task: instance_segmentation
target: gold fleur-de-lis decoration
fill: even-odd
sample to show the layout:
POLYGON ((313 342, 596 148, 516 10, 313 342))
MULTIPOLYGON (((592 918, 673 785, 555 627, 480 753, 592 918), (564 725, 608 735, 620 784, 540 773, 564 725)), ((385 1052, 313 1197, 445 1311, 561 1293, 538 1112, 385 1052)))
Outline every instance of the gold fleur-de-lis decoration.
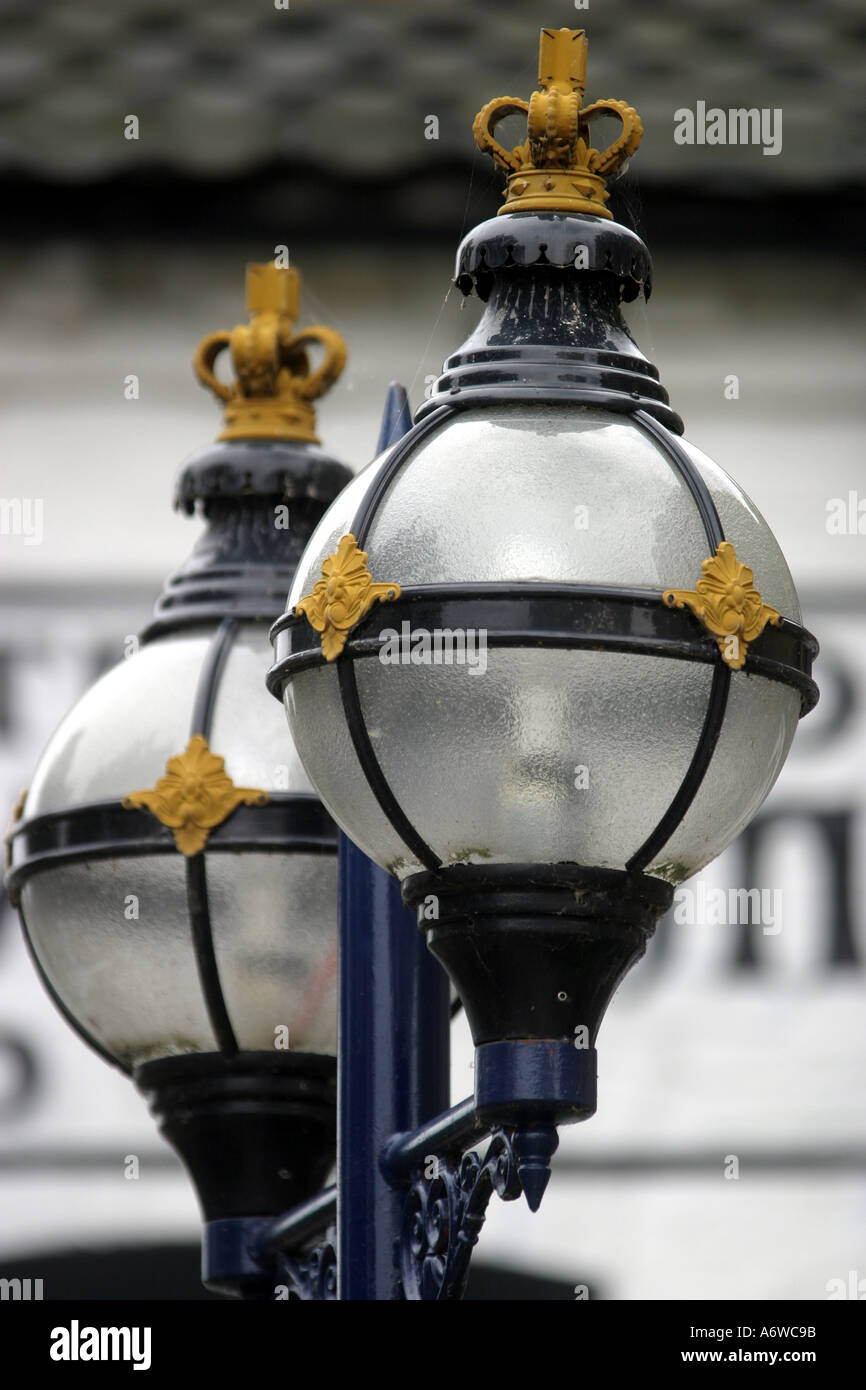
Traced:
POLYGON ((782 621, 780 612, 765 604, 753 581, 753 571, 738 561, 733 545, 725 540, 718 545, 714 556, 702 562, 702 578, 697 582, 695 590, 666 590, 662 600, 670 607, 688 607, 716 638, 723 659, 734 670, 741 669, 746 659, 748 644, 756 639, 768 623, 777 627, 782 621))
POLYGON ((612 218, 605 206, 608 198, 604 177, 613 175, 638 147, 644 130, 638 113, 624 101, 609 99, 582 106, 586 83, 587 45, 585 30, 541 30, 538 73, 539 88, 529 100, 504 96, 487 103, 474 119, 473 134, 480 149, 489 154, 508 175, 506 199, 500 213, 519 211, 558 211, 612 218), (492 135, 496 125, 508 115, 525 112, 527 120, 527 141, 507 151, 492 135), (604 151, 593 148, 590 142, 590 122, 602 115, 615 115, 623 125, 620 135, 604 151))
POLYGON ((147 809, 164 825, 173 829, 176 848, 186 856, 195 855, 203 849, 213 828, 220 824, 240 805, 265 805, 270 798, 263 790, 235 787, 224 767, 224 759, 212 753, 204 736, 194 735, 184 752, 167 760, 165 775, 158 780, 153 789, 134 792, 124 798, 122 804, 125 809, 147 809))
POLYGON ((366 614, 375 603, 400 597, 401 587, 395 583, 374 583, 367 567, 367 553, 359 548, 353 535, 347 533, 340 541, 336 552, 323 561, 322 577, 315 585, 311 594, 297 603, 294 614, 305 616, 312 627, 322 634, 322 652, 328 662, 333 661, 343 650, 350 631, 366 614))

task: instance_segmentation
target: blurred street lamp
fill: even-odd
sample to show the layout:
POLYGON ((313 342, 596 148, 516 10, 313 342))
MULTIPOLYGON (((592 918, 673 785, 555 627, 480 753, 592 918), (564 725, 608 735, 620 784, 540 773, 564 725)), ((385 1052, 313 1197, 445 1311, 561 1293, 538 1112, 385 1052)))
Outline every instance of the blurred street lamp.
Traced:
POLYGON ((318 1189, 335 1159, 337 831, 310 785, 261 681, 269 627, 289 586, 298 557, 325 508, 352 474, 317 443, 313 403, 342 372, 344 343, 332 329, 315 327, 294 333, 299 291, 298 272, 266 264, 247 268, 248 323, 203 339, 194 358, 196 374, 225 404, 224 427, 216 443, 193 454, 180 472, 174 504, 191 515, 198 508, 208 524, 185 564, 169 579, 137 652, 105 675, 66 717, 46 748, 10 840, 8 884, 43 982, 68 1021, 96 1051, 134 1077, 193 1176, 214 1247, 230 1242, 237 1219, 270 1216, 318 1189), (215 359, 229 348, 237 380, 226 386, 214 374, 215 359), (311 372, 310 349, 324 349, 323 365, 311 372))
POLYGON ((487 305, 476 330, 450 359, 409 432, 358 476, 325 514, 300 561, 283 618, 275 625, 270 688, 282 700, 302 763, 337 823, 368 856, 394 876, 465 1006, 476 1046, 474 1100, 447 1126, 425 1131, 430 1153, 452 1157, 451 1180, 437 1190, 419 1174, 424 1137, 395 1141, 388 1150, 391 1178, 413 1174, 402 1278, 422 1298, 453 1291, 453 1228, 461 1219, 460 1152, 468 1124, 514 1128, 518 1179, 534 1208, 541 1199, 556 1124, 592 1115, 596 1102, 596 1035, 607 1003, 671 901, 674 887, 716 857, 755 815, 782 767, 799 719, 818 698, 809 672, 818 644, 802 627, 796 592, 781 551, 758 510, 723 471, 686 440, 656 371, 629 336, 620 305, 650 291, 651 261, 640 238, 611 219, 605 183, 636 150, 643 132, 637 112, 619 100, 583 105, 587 44, 583 31, 541 31, 539 89, 528 102, 505 97, 488 103, 475 119, 474 137, 508 176, 500 215, 472 230, 458 250, 455 284, 487 305), (494 138, 498 121, 517 112, 527 115, 528 141, 509 151, 494 138), (612 114, 622 131, 606 150, 592 148, 591 124, 612 114))

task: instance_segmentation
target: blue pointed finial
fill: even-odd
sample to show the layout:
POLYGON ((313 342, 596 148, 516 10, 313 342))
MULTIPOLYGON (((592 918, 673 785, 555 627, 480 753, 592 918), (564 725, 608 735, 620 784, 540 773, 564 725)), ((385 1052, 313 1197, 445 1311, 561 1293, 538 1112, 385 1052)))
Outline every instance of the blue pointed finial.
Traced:
POLYGON ((403 386, 396 382, 391 382, 386 396, 376 453, 380 453, 395 443, 411 428, 412 422, 407 392, 403 386))
POLYGON ((538 1211, 550 1177, 550 1161, 560 1141, 555 1126, 534 1126, 529 1128, 516 1131, 513 1136, 512 1145, 517 1162, 518 1173, 523 1191, 531 1211, 538 1211))

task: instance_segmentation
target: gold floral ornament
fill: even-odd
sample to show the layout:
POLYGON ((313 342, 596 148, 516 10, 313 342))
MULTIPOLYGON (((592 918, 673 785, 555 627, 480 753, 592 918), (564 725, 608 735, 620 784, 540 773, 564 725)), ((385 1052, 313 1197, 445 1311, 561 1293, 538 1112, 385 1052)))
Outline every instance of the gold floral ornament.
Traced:
POLYGON ((296 334, 292 331, 299 312, 300 275, 296 270, 268 262, 247 265, 247 306, 250 322, 203 338, 194 355, 193 366, 199 381, 225 402, 224 427, 219 440, 267 438, 318 443, 313 402, 333 385, 346 364, 346 345, 336 330, 318 324, 296 334), (230 386, 219 380, 213 371, 217 357, 229 348, 236 379, 230 386), (324 350, 324 358, 317 370, 311 370, 307 349, 319 346, 324 350))
POLYGON ((353 535, 347 534, 340 540, 336 553, 325 559, 322 566, 322 578, 316 583, 311 594, 300 601, 293 610, 296 615, 303 615, 314 629, 322 634, 322 651, 327 661, 333 661, 343 651, 349 632, 367 613, 375 602, 399 598, 402 589, 397 583, 374 583, 367 567, 367 552, 360 550, 353 535))
POLYGON ((614 175, 639 146, 644 131, 637 111, 622 100, 607 99, 582 107, 585 89, 588 45, 585 30, 541 30, 538 77, 539 87, 528 103, 521 98, 501 97, 490 101, 477 115, 472 129, 477 145, 508 173, 507 193, 500 214, 518 211, 588 213, 609 219, 613 215, 604 207, 608 199, 604 178, 614 175), (527 114, 527 141, 507 151, 492 135, 499 121, 515 113, 527 114), (612 114, 623 124, 620 136, 602 151, 591 146, 589 127, 594 118, 612 114))
POLYGON ((694 591, 666 590, 662 600, 670 607, 682 608, 687 606, 716 638, 723 659, 734 671, 743 668, 749 643, 755 640, 768 623, 777 627, 782 621, 780 612, 765 604, 754 585, 752 570, 738 561, 733 545, 724 540, 719 544, 713 557, 702 562, 702 575, 694 591))
POLYGON ((223 822, 240 805, 265 805, 270 798, 263 790, 235 787, 224 767, 224 760, 210 751, 207 741, 202 735, 194 735, 184 752, 167 760, 165 775, 159 779, 153 789, 135 792, 124 798, 122 804, 125 809, 147 809, 164 825, 172 829, 177 849, 188 857, 203 850, 212 829, 223 822))

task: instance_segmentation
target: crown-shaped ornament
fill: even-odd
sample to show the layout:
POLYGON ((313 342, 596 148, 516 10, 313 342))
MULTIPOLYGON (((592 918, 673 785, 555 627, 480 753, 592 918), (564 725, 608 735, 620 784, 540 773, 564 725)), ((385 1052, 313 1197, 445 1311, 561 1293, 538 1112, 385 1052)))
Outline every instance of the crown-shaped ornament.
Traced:
POLYGON ((247 265, 246 294, 249 323, 236 326, 231 332, 216 332, 202 339, 194 355, 193 366, 199 381, 225 402, 224 427, 218 440, 261 439, 319 442, 315 432, 315 412, 312 402, 330 388, 342 372, 347 357, 344 339, 332 328, 315 324, 294 335, 292 330, 298 316, 300 276, 296 270, 269 262, 247 265), (216 358, 229 348, 236 379, 230 386, 221 382, 214 373, 216 358), (311 370, 307 349, 317 346, 324 350, 324 358, 317 370, 311 370))
POLYGON ((501 213, 554 211, 612 217, 605 205, 608 198, 604 178, 612 176, 636 150, 644 133, 638 112, 624 102, 613 99, 601 100, 583 108, 582 103, 585 90, 588 42, 584 30, 541 30, 539 58, 539 88, 528 101, 505 96, 490 101, 477 115, 472 129, 478 146, 508 173, 507 189, 501 213), (527 114, 527 142, 507 151, 492 135, 499 121, 514 113, 527 114), (620 136, 601 151, 590 145, 589 125, 594 119, 607 113, 618 117, 623 125, 620 136))

